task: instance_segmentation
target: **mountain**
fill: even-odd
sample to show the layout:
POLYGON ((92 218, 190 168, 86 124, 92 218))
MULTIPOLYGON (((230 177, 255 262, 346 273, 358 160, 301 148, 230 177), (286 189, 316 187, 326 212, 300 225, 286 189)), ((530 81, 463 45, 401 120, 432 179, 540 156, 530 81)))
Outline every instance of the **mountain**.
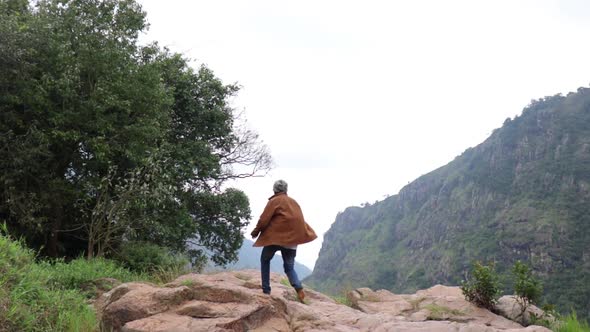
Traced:
MULTIPOLYGON (((253 242, 245 238, 238 254, 238 260, 236 263, 228 265, 224 268, 211 265, 205 268, 205 271, 214 271, 231 270, 254 269, 260 270, 260 257, 262 249, 261 247, 253 247, 253 242)), ((284 274, 282 259, 278 251, 277 253, 271 261, 270 272, 273 272, 284 274)), ((311 274, 311 270, 306 266, 296 261, 294 267, 300 279, 303 279, 311 274)))
POLYGON ((406 186, 397 194, 375 204, 362 207, 350 207, 338 214, 334 223, 326 234, 313 273, 305 282, 319 290, 331 293, 362 286, 387 289, 396 292, 409 292, 435 284, 458 285, 475 260, 495 261, 497 271, 506 278, 504 284, 510 285, 509 271, 516 260, 524 261, 533 267, 535 274, 544 284, 544 300, 563 310, 575 309, 581 316, 590 317, 590 197, 590 88, 580 88, 576 93, 547 97, 533 101, 515 119, 508 119, 482 143, 465 151, 448 164, 420 177, 406 186))

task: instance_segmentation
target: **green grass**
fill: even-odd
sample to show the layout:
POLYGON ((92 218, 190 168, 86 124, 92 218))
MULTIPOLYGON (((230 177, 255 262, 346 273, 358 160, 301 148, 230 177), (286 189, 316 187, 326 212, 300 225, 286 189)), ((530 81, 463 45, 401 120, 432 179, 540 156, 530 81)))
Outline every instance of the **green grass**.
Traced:
POLYGON ((186 279, 181 282, 182 287, 183 286, 192 287, 196 285, 198 283, 194 280, 190 279, 186 279))
POLYGON ((420 304, 427 298, 423 297, 419 297, 415 299, 411 299, 407 301, 412 305, 413 311, 418 311, 420 308, 420 304))
POLYGON ((88 260, 84 258, 79 258, 67 263, 62 260, 44 261, 39 262, 31 266, 31 272, 45 280, 48 287, 55 289, 71 289, 80 290, 88 299, 96 294, 95 289, 94 281, 101 278, 113 278, 122 282, 135 281, 152 281, 153 278, 146 274, 133 273, 126 269, 121 267, 115 262, 110 260, 98 258, 88 260))
POLYGON ((590 332, 590 328, 587 322, 578 320, 577 316, 575 312, 563 317, 557 322, 554 325, 552 329, 555 332, 590 332))
POLYGON ((346 295, 342 295, 340 296, 334 296, 333 298, 337 303, 345 305, 352 308, 353 304, 350 300, 346 295))
POLYGON ((165 284, 170 282, 182 275, 189 272, 188 270, 181 266, 170 266, 165 268, 163 267, 156 268, 154 271, 147 274, 141 274, 144 279, 146 275, 147 276, 146 280, 151 281, 157 284, 165 284))
POLYGON ((459 310, 450 308, 448 307, 435 304, 429 304, 424 307, 424 308, 430 311, 430 314, 428 315, 428 319, 433 320, 442 320, 447 318, 451 316, 461 316, 465 315, 465 313, 459 310))
POLYGON ((291 287, 291 286, 288 279, 287 278, 283 278, 280 280, 280 284, 285 285, 283 286, 291 287))
POLYGON ((340 304, 353 308, 353 303, 348 296, 352 289, 353 288, 349 286, 351 285, 347 285, 343 287, 336 293, 338 295, 335 295, 331 296, 334 301, 340 304))
POLYGON ((6 236, 6 228, 2 227, 0 231, 0 331, 55 331, 78 332, 94 331, 98 327, 94 311, 86 302, 86 298, 79 291, 57 287, 52 287, 47 276, 51 274, 48 266, 43 267, 35 263, 35 253, 22 245, 21 241, 16 241, 6 236))
POLYGON ((138 281, 145 281, 165 284, 186 271, 179 268, 156 269, 150 273, 133 272, 120 266, 117 262, 106 259, 94 259, 88 260, 81 257, 70 262, 62 260, 41 261, 37 262, 35 252, 25 247, 24 243, 8 237, 5 225, 0 225, 0 332, 15 331, 51 331, 82 332, 97 331, 98 325, 94 309, 88 304, 88 300, 98 295, 97 288, 107 292, 113 284, 106 282, 97 284, 97 279, 114 278, 121 282, 138 281))

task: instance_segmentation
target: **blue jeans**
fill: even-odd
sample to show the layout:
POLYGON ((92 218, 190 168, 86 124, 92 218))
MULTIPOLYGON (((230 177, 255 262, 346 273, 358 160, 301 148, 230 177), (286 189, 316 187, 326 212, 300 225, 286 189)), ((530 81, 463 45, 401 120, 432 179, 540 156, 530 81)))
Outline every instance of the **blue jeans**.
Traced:
POLYGON ((264 293, 270 294, 271 290, 270 283, 270 263, 276 251, 280 250, 283 260, 284 271, 287 276, 292 287, 293 287, 297 290, 302 288, 301 283, 294 269, 294 266, 296 254, 296 250, 292 249, 288 249, 277 245, 270 245, 263 248, 261 256, 261 272, 262 288, 264 293))

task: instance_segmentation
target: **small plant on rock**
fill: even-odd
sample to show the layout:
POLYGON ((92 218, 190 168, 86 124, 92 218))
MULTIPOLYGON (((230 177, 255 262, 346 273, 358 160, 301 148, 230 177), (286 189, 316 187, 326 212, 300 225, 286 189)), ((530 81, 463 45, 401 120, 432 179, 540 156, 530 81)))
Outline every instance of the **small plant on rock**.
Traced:
POLYGON ((561 316, 559 312, 557 312, 555 306, 552 304, 546 304, 541 307, 542 315, 538 316, 533 313, 531 315, 530 321, 531 325, 537 325, 546 327, 550 329, 554 328, 556 324, 561 320, 561 316))
POLYGON ((455 320, 452 316, 463 316, 466 314, 462 311, 445 306, 432 303, 425 306, 425 308, 430 312, 427 318, 429 320, 455 320))
POLYGON ((345 305, 349 307, 354 308, 354 304, 349 295, 349 294, 352 290, 352 288, 349 284, 345 286, 341 287, 337 295, 331 297, 337 302, 337 303, 345 305))
POLYGON ((182 287, 183 286, 192 287, 196 285, 197 284, 195 280, 190 279, 186 279, 181 282, 182 287))
POLYGON ((471 278, 462 281, 460 287, 466 299, 479 306, 492 311, 501 293, 499 278, 495 270, 495 266, 492 262, 485 266, 480 262, 475 262, 471 274, 471 278))
POLYGON ((353 303, 346 294, 343 293, 343 294, 336 296, 333 297, 333 298, 337 303, 345 305, 349 307, 353 307, 353 303))
POLYGON ((419 297, 417 298, 408 300, 408 301, 412 306, 412 310, 415 312, 419 310, 420 310, 420 305, 425 299, 426 301, 426 297, 419 297))
POLYGON ((514 290, 515 288, 516 299, 521 308, 521 315, 523 315, 531 304, 537 303, 541 296, 542 292, 542 286, 538 280, 532 275, 532 270, 526 265, 519 261, 514 264, 512 271, 515 279, 514 290))
POLYGON ((512 271, 514 278, 514 282, 515 298, 520 307, 520 313, 518 317, 521 317, 523 322, 528 325, 534 322, 540 323, 544 321, 550 321, 551 316, 545 314, 541 317, 537 317, 533 314, 527 317, 526 312, 530 305, 537 303, 542 294, 542 286, 538 280, 532 275, 532 270, 520 261, 517 261, 513 266, 512 271))

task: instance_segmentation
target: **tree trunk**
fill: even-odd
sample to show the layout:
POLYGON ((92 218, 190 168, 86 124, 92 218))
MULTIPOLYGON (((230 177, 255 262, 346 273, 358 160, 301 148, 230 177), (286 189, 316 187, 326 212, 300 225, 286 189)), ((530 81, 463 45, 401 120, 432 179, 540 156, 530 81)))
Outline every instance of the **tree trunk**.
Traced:
POLYGON ((87 249, 87 259, 92 259, 94 256, 94 242, 93 238, 89 237, 87 249))
POLYGON ((47 245, 47 252, 48 256, 55 258, 59 257, 58 256, 58 245, 59 237, 58 239, 59 234, 59 230, 61 225, 61 215, 60 217, 55 219, 52 223, 47 245))

